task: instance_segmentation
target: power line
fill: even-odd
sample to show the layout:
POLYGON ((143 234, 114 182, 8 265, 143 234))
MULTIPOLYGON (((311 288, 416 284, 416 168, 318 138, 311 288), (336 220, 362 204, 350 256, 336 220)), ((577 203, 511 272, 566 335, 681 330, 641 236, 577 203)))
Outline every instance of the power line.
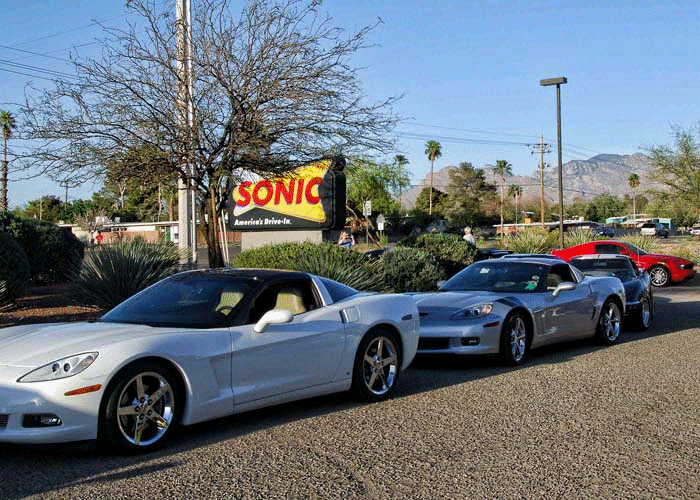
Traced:
POLYGON ((27 71, 30 71, 47 74, 52 76, 68 78, 76 78, 76 76, 72 74, 67 73, 60 71, 47 69, 36 66, 23 64, 10 61, 4 59, 0 59, 0 64, 27 71))

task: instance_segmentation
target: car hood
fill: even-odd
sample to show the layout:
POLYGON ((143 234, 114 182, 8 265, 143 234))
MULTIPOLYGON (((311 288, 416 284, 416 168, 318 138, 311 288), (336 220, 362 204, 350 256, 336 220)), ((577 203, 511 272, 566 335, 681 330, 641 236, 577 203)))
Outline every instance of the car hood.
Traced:
POLYGON ((39 366, 64 357, 85 352, 97 351, 106 346, 112 346, 122 341, 126 338, 143 337, 161 333, 162 329, 152 328, 147 326, 128 324, 96 322, 92 323, 63 323, 24 325, 0 329, 0 365, 30 367, 39 366))
POLYGON ((446 292, 420 293, 413 296, 421 316, 430 315, 430 316, 443 315, 449 316, 465 308, 487 302, 492 302, 501 298, 500 294, 479 291, 473 292, 468 292, 446 292))

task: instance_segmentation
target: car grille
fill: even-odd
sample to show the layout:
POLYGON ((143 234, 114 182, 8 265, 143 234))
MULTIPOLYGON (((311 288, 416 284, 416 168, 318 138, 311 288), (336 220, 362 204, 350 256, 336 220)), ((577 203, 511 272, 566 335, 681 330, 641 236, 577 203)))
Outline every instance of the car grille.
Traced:
POLYGON ((450 339, 448 338, 420 338, 418 345, 418 350, 439 350, 448 348, 450 339))
POLYGON ((7 427, 9 418, 9 415, 7 414, 0 414, 0 428, 4 428, 7 427))

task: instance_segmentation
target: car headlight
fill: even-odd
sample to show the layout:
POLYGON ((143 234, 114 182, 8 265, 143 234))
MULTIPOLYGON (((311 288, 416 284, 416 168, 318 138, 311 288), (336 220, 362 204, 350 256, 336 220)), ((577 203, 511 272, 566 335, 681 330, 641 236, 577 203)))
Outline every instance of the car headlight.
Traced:
POLYGON ((458 312, 451 317, 452 320, 458 320, 471 319, 483 317, 491 313, 493 309, 493 303, 486 303, 469 307, 458 312))
POLYGON ((38 382, 54 380, 70 377, 80 373, 86 369, 97 359, 98 352, 90 352, 75 355, 54 361, 48 364, 35 369, 19 378, 17 382, 38 382))

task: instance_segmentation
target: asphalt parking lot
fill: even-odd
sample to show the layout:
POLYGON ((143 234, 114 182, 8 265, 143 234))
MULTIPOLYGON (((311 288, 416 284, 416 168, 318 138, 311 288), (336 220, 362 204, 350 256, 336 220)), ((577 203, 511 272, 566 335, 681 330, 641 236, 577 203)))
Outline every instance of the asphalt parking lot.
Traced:
POLYGON ((635 498, 700 498, 700 277, 682 285, 655 291, 656 315, 649 333, 624 333, 620 344, 605 348, 582 341, 539 350, 519 369, 501 368, 492 360, 418 359, 402 376, 398 397, 380 404, 362 405, 348 401, 340 394, 239 415, 185 429, 166 449, 145 456, 129 457, 103 455, 90 444, 28 448, 0 444, 0 498, 113 498, 242 498, 251 499, 292 498, 426 498, 635 498))

